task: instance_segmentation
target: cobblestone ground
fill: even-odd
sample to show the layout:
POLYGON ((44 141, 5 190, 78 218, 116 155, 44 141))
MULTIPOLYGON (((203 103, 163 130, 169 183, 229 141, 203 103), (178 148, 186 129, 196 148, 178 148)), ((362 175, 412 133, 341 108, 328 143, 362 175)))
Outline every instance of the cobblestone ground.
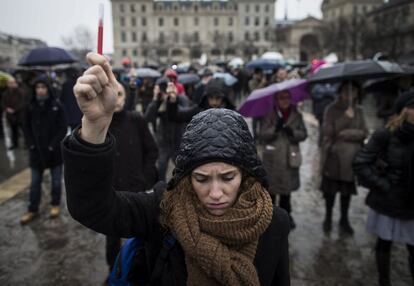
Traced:
MULTIPOLYGON (((48 219, 49 182, 45 181, 43 194, 44 194, 40 217, 27 226, 19 226, 19 217, 27 209, 27 190, 0 205, 0 278, 0 285, 40 285, 44 286, 61 285, 101 285, 105 278, 107 269, 104 256, 104 237, 85 228, 73 220, 64 206, 62 216, 54 220, 48 219)), ((339 233, 336 222, 330 235, 325 235, 321 229, 324 212, 324 206, 321 194, 316 189, 319 179, 318 172, 319 152, 316 144, 317 134, 316 127, 309 124, 309 139, 301 145, 304 161, 301 170, 302 188, 293 195, 293 215, 298 226, 290 235, 291 276, 293 286, 325 286, 340 286, 376 285, 376 274, 373 247, 376 239, 364 231, 367 209, 364 202, 367 190, 359 189, 359 194, 353 198, 350 214, 351 222, 355 229, 355 236, 344 236, 339 233)), ((392 260, 392 277, 394 286, 408 286, 412 284, 408 269, 406 248, 402 245, 394 245, 392 260)), ((335 223, 339 218, 339 202, 337 202, 334 217, 335 223)))

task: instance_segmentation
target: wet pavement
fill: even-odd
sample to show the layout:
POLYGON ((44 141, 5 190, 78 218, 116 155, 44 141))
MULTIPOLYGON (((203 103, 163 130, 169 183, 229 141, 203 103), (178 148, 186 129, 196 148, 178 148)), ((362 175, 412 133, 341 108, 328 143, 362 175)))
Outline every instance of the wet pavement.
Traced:
MULTIPOLYGON (((19 225, 19 216, 27 210, 28 190, 23 191, 13 198, 0 204, 0 277, 0 285, 40 285, 44 286, 59 285, 101 285, 107 273, 104 252, 104 236, 90 231, 73 220, 64 206, 61 215, 58 219, 49 219, 48 214, 49 189, 50 183, 47 179, 44 186, 40 217, 25 227, 19 225)), ((364 201, 367 191, 360 188, 358 195, 354 196, 351 204, 350 219, 356 233, 352 236, 341 235, 336 223, 339 219, 339 201, 336 201, 333 230, 328 236, 322 232, 322 222, 324 215, 324 204, 321 193, 316 189, 320 179, 318 175, 319 153, 317 145, 317 128, 312 124, 313 120, 308 116, 309 139, 302 144, 302 153, 304 160, 301 170, 302 188, 292 195, 293 214, 298 227, 290 233, 291 278, 293 286, 340 286, 376 285, 377 277, 374 258, 375 237, 368 234, 364 230, 367 211, 364 201)), ((413 286, 407 263, 407 253, 404 245, 395 244, 392 253, 392 277, 394 286, 413 286)))

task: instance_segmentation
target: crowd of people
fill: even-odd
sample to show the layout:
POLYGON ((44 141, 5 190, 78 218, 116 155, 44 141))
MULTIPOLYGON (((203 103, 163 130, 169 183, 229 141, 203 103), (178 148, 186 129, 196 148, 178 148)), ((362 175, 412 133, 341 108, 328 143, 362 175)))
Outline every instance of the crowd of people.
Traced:
MULTIPOLYGON (((237 109, 238 104, 251 92, 295 77, 304 77, 307 69, 289 69, 282 66, 270 71, 258 68, 249 72, 240 66, 219 70, 233 75, 238 81, 230 85, 207 67, 190 73, 198 73, 200 81, 182 85, 178 80, 179 73, 167 67, 159 78, 137 76, 131 68, 113 71, 107 60, 98 54, 88 54, 90 66, 82 73, 73 69, 67 70, 64 83, 45 75, 37 76, 30 80, 10 79, 1 91, 2 111, 12 135, 10 149, 25 147, 29 152, 31 179, 28 211, 20 219, 25 225, 37 217, 41 195, 41 186, 44 170, 51 169, 51 217, 60 216, 62 170, 64 165, 68 209, 73 217, 87 227, 106 235, 106 256, 110 272, 121 247, 121 237, 142 237, 146 243, 148 271, 157 270, 146 282, 155 285, 289 285, 288 233, 296 227, 291 204, 291 193, 300 189, 301 144, 308 135, 302 112, 293 101, 289 89, 275 93, 271 111, 264 116, 253 118, 251 132, 237 109), (159 256, 166 233, 172 233, 177 242, 159 269, 159 256), (24 133, 24 140, 19 140, 19 133, 24 133)), ((361 103, 364 91, 361 82, 348 80, 337 84, 314 84, 310 90, 314 114, 319 124, 319 141, 321 156, 321 190, 325 203, 325 217, 321 224, 322 231, 331 232, 333 211, 336 194, 340 195, 340 231, 350 236, 355 233, 348 215, 352 196, 357 194, 357 183, 369 189, 367 230, 377 236, 376 259, 380 285, 390 285, 390 254, 392 242, 406 243, 408 249, 410 270, 414 277, 414 85, 412 80, 398 88, 387 113, 386 125, 370 137, 361 103)))

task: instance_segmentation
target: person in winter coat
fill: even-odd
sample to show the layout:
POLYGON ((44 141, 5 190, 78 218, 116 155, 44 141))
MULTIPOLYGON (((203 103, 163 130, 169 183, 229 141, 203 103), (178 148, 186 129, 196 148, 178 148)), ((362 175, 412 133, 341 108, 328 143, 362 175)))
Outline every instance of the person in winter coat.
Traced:
POLYGON ((272 205, 271 198, 265 189, 267 185, 266 173, 258 157, 254 143, 245 121, 239 113, 226 109, 209 109, 193 117, 184 134, 173 177, 166 191, 163 187, 146 193, 114 192, 109 182, 113 170, 112 161, 115 149, 114 137, 107 133, 116 100, 116 81, 105 58, 96 54, 88 54, 88 60, 94 65, 89 72, 95 75, 95 80, 88 81, 82 76, 74 90, 79 103, 85 115, 82 126, 63 141, 63 153, 65 165, 65 179, 69 210, 72 216, 84 225, 98 232, 125 237, 138 236, 145 241, 148 264, 153 267, 162 247, 165 233, 173 233, 177 241, 164 258, 158 276, 152 278, 150 285, 272 285, 289 286, 288 234, 289 230, 288 217, 284 211, 272 205))
POLYGON ((76 99, 73 92, 73 88, 80 73, 75 69, 69 69, 67 72, 67 80, 63 83, 62 88, 62 93, 60 97, 61 102, 65 111, 65 114, 67 118, 67 122, 72 131, 76 127, 81 123, 82 114, 77 104, 76 99))
POLYGON ((300 188, 300 179, 299 170, 301 163, 301 156, 299 144, 307 138, 307 131, 302 116, 291 102, 291 94, 287 91, 283 91, 275 94, 274 109, 263 117, 259 138, 263 142, 264 146, 262 157, 264 165, 268 174, 270 174, 269 181, 269 191, 275 204, 276 204, 276 195, 280 195, 279 206, 288 212, 290 219, 291 229, 295 228, 295 223, 291 214, 292 210, 291 203, 291 193, 300 188))
MULTIPOLYGON (((113 181, 112 186, 117 191, 143 192, 152 188, 157 181, 157 172, 155 164, 158 156, 158 148, 149 130, 147 123, 139 113, 125 110, 126 94, 125 88, 120 84, 118 84, 117 100, 116 105, 111 123, 109 127, 109 131, 114 137, 117 143, 116 148, 114 164, 113 181)), ((121 239, 116 236, 106 236, 106 256, 107 262, 111 271, 118 253, 121 247, 121 239)))
POLYGON ((169 79, 170 82, 173 83, 177 91, 177 94, 184 95, 185 95, 185 91, 184 86, 180 83, 178 81, 178 76, 177 72, 172 69, 168 69, 164 71, 164 76, 169 79))
MULTIPOLYGON (((166 182, 168 165, 170 159, 174 162, 177 155, 182 135, 184 131, 185 125, 180 122, 175 122, 169 119, 167 109, 168 94, 166 92, 167 83, 165 81, 161 80, 154 86, 153 95, 154 96, 152 101, 148 106, 146 111, 144 117, 147 122, 157 122, 157 118, 159 119, 155 134, 156 139, 159 149, 159 155, 157 164, 158 168, 159 179, 166 182)), ((188 98, 183 95, 178 95, 177 100, 178 106, 183 107, 188 106, 188 98)))
POLYGON ((211 108, 225 108, 233 110, 236 108, 231 102, 228 97, 228 91, 222 79, 211 79, 207 84, 204 90, 204 93, 199 104, 186 107, 180 107, 177 103, 176 98, 178 93, 174 86, 170 83, 167 89, 167 92, 169 96, 169 102, 168 100, 167 110, 170 120, 178 122, 189 122, 193 116, 204 110, 211 108))
POLYGON ((339 98, 327 107, 324 117, 323 132, 323 138, 321 160, 322 180, 320 188, 324 196, 326 209, 325 218, 323 224, 323 230, 327 232, 331 231, 332 225, 332 214, 336 193, 340 191, 341 197, 341 215, 339 224, 340 228, 344 233, 353 234, 353 230, 349 222, 348 213, 351 199, 351 195, 356 195, 356 190, 354 173, 352 167, 352 162, 357 152, 361 147, 368 133, 364 119, 362 107, 355 105, 360 95, 361 89, 357 83, 348 81, 342 83, 339 87, 339 98))
POLYGON ((386 127, 378 130, 373 134, 369 141, 357 154, 353 164, 359 183, 370 190, 366 200, 369 210, 367 224, 367 230, 378 237, 375 248, 377 269, 379 274, 379 286, 391 285, 390 272, 390 255, 392 242, 406 243, 409 254, 409 267, 414 281, 414 90, 403 94, 398 98, 395 104, 395 115, 390 120, 386 127))
POLYGON ((34 80, 34 91, 31 102, 26 112, 24 128, 29 151, 29 157, 31 172, 31 180, 28 212, 21 217, 21 223, 24 224, 28 223, 38 215, 38 210, 41 198, 41 186, 45 169, 50 169, 51 179, 51 204, 50 215, 52 218, 57 217, 60 213, 62 169, 62 159, 61 155, 60 144, 67 131, 67 123, 63 108, 58 99, 55 98, 48 79, 44 76, 40 76, 34 80))
POLYGON ((22 129, 26 97, 24 92, 18 85, 15 79, 12 78, 7 81, 7 90, 3 93, 2 98, 2 104, 3 112, 5 113, 7 122, 10 127, 11 133, 11 141, 12 145, 8 148, 11 149, 18 148, 19 142, 19 130, 22 129))

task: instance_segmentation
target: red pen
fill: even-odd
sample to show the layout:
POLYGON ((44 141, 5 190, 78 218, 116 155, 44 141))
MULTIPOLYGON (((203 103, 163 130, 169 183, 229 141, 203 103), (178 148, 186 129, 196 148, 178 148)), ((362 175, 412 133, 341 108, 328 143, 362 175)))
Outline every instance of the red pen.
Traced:
POLYGON ((99 17, 98 32, 97 51, 98 54, 102 55, 103 45, 103 22, 104 12, 104 8, 103 4, 100 4, 99 9, 99 17))

